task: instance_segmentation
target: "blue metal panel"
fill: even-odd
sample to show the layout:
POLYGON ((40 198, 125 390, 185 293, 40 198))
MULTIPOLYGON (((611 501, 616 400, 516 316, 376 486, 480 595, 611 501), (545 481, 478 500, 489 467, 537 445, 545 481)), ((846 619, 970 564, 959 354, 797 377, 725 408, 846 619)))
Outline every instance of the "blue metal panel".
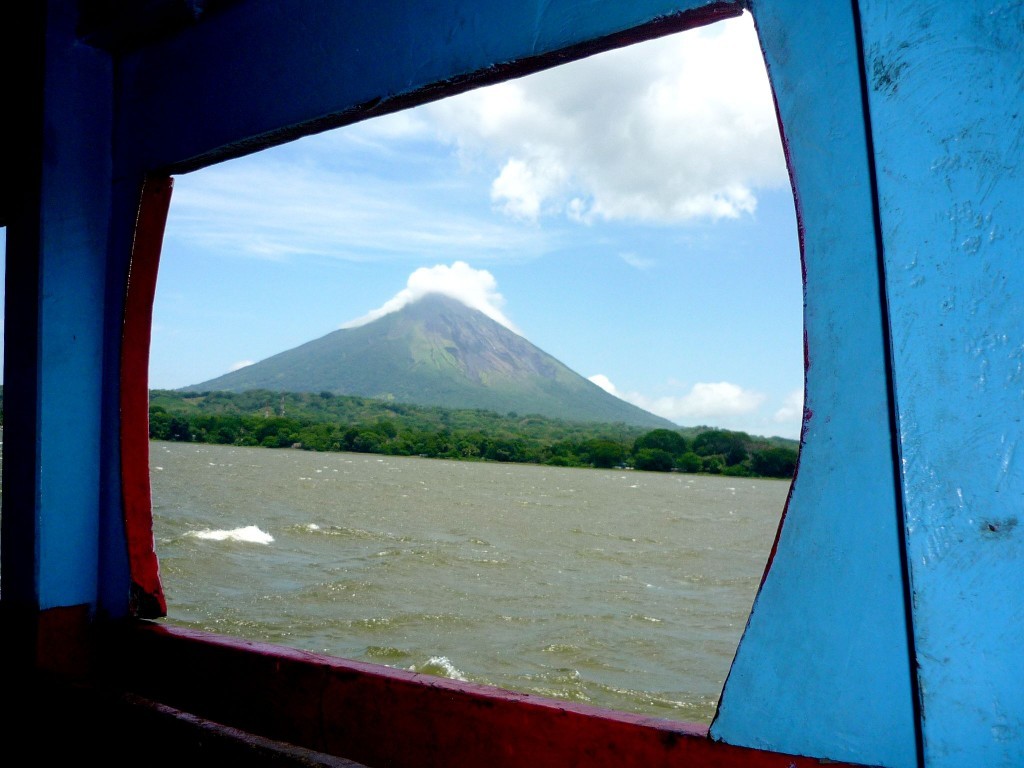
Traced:
POLYGON ((915 630, 922 701, 925 757, 928 767, 1017 766, 1024 764, 1024 533, 1022 507, 1024 496, 1024 273, 1020 254, 1024 235, 1024 173, 1021 162, 1024 139, 1024 7, 1019 3, 897 3, 864 0, 862 13, 878 171, 879 197, 892 334, 893 370, 900 439, 915 630))
MULTIPOLYGON (((39 253, 9 253, 10 259, 39 257, 39 306, 35 318, 12 318, 17 322, 38 322, 39 368, 35 375, 37 403, 36 467, 37 562, 23 561, 21 567, 35 567, 38 579, 38 605, 40 609, 84 604, 95 607, 97 597, 100 478, 96 459, 101 453, 101 387, 102 381, 105 272, 110 195, 110 158, 112 66, 105 54, 73 44, 75 14, 55 12, 49 14, 45 70, 47 85, 43 116, 47 142, 41 168, 42 189, 37 222, 18 222, 19 226, 39 226, 39 253), (82 142, 83 135, 95 138, 82 142)), ((21 343, 16 334, 7 334, 7 346, 21 343)), ((29 447, 8 445, 8 450, 29 447)))
POLYGON ((803 230, 805 282, 806 412, 800 462, 771 568, 760 591, 724 690, 711 736, 727 742, 832 759, 905 768, 918 764, 892 433, 883 308, 854 19, 849 3, 810 4, 786 0, 753 6, 784 128, 803 230))
POLYGON ((551 53, 683 12, 713 8, 721 14, 739 15, 743 4, 737 0, 635 0, 628 2, 553 0, 507 3, 466 0, 426 3, 398 0, 370 3, 343 3, 332 0, 254 0, 220 12, 184 34, 124 59, 121 101, 126 110, 119 134, 123 140, 141 143, 128 165, 154 169, 228 150, 235 154, 251 150, 254 138, 270 135, 279 141, 303 131, 322 130, 356 118, 354 110, 374 103, 386 112, 388 100, 474 74, 493 75, 500 65, 551 53))

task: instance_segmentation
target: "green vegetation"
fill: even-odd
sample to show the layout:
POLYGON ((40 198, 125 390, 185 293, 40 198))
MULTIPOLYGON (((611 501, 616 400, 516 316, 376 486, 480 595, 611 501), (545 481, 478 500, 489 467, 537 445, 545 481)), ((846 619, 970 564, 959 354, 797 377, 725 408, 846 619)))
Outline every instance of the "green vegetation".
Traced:
POLYGON ((323 393, 281 393, 258 389, 241 393, 153 390, 150 394, 150 435, 151 439, 327 451, 339 451, 600 468, 627 467, 650 471, 675 471, 738 476, 792 478, 795 469, 798 444, 790 439, 752 437, 746 433, 699 427, 651 430, 631 425, 564 421, 535 415, 502 414, 476 409, 455 410, 323 393))

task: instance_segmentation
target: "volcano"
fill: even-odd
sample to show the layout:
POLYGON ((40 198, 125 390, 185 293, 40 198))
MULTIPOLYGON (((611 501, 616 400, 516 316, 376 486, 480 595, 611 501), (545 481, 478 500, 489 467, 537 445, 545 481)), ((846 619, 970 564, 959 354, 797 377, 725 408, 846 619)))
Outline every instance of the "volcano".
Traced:
POLYGON ((223 390, 235 392, 257 389, 293 392, 324 392, 453 409, 480 409, 502 413, 533 414, 572 421, 614 423, 675 429, 674 423, 615 397, 490 317, 447 295, 433 293, 362 326, 338 330, 225 375, 181 389, 196 392, 223 390))

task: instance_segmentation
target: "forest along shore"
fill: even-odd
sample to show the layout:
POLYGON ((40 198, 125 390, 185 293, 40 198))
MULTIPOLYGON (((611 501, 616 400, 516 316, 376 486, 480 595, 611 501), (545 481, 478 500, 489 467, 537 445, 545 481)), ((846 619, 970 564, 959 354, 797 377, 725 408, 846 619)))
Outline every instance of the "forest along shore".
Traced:
POLYGON ((628 425, 561 421, 536 415, 502 414, 475 409, 459 410, 404 404, 329 393, 284 393, 260 390, 239 393, 154 390, 150 393, 150 437, 155 440, 390 455, 580 467, 615 468, 742 477, 793 478, 798 456, 799 442, 783 438, 751 436, 747 433, 707 427, 652 429, 628 425))

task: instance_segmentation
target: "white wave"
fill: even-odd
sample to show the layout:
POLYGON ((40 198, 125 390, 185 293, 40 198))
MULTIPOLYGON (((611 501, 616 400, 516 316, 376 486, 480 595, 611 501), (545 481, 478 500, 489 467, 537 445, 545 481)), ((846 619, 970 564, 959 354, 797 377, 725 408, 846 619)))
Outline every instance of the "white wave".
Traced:
POLYGON ((410 667, 410 671, 437 676, 444 677, 454 680, 466 682, 467 679, 461 671, 457 669, 447 657, 443 656, 433 656, 419 669, 414 665, 410 667))
POLYGON ((228 530, 213 530, 207 529, 199 531, 191 531, 186 534, 200 539, 222 541, 227 540, 251 543, 268 544, 274 541, 274 537, 253 525, 228 530))

